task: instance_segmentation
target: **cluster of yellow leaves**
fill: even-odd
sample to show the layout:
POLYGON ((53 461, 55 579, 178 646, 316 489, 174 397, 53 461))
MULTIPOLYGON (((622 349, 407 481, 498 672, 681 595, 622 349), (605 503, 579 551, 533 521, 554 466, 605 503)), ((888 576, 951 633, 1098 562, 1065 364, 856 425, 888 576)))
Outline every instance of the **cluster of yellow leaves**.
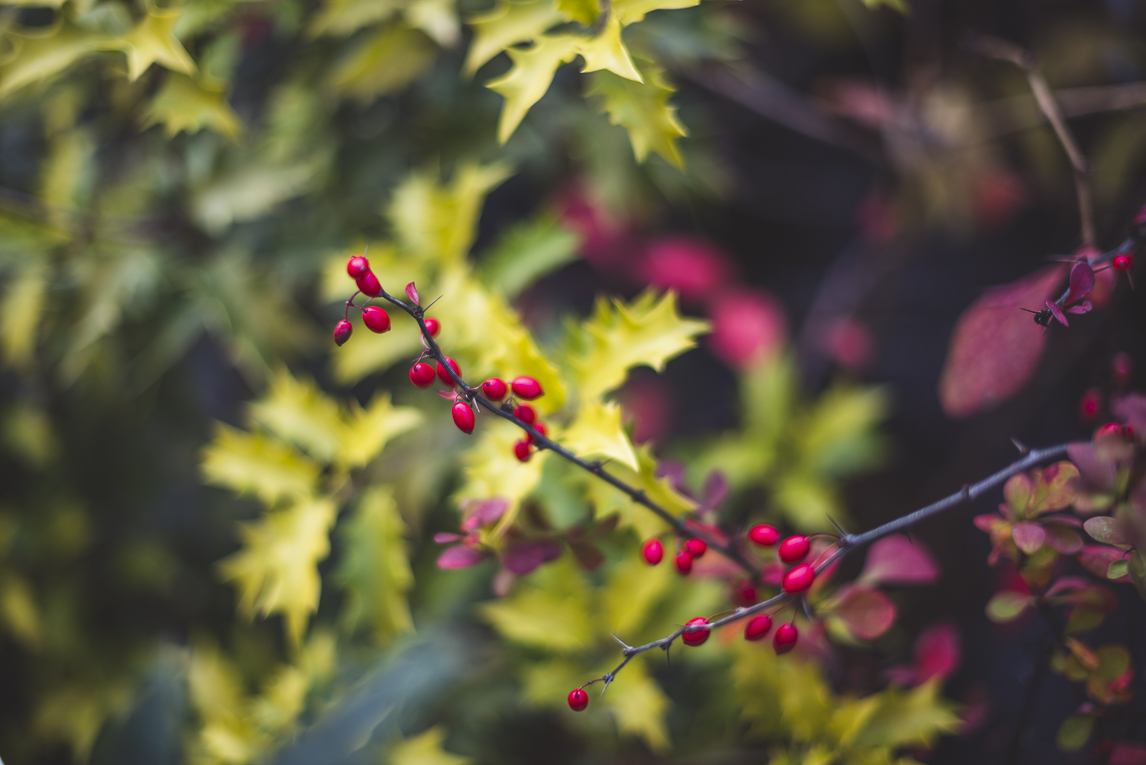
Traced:
MULTIPOLYGON (((317 608, 322 584, 316 567, 330 552, 329 536, 341 504, 339 493, 350 469, 366 465, 378 455, 392 438, 419 425, 421 417, 417 410, 393 406, 387 394, 377 394, 369 406, 339 407, 310 381, 299 381, 282 369, 274 379, 268 393, 249 407, 250 433, 219 424, 215 439, 203 452, 202 467, 207 482, 257 496, 268 508, 262 519, 242 526, 243 548, 220 564, 224 577, 235 582, 240 592, 240 609, 248 615, 281 613, 293 645, 300 645, 310 616, 317 608)), ((381 641, 411 627, 405 595, 412 583, 402 537, 404 526, 391 493, 377 486, 358 495, 339 578, 350 594, 345 622, 349 630, 367 624, 381 641)))
POLYGON ((546 94, 559 67, 579 57, 583 60, 582 73, 599 72, 588 95, 603 96, 602 109, 614 123, 627 129, 638 161, 643 161, 651 149, 679 168, 684 164, 675 142, 686 133, 666 99, 674 91, 664 83, 661 69, 649 60, 638 67, 622 36, 625 27, 641 21, 649 11, 695 6, 700 0, 621 0, 610 4, 603 12, 593 0, 500 0, 492 10, 467 20, 475 32, 464 69, 470 75, 499 53, 505 50, 514 65, 506 74, 489 82, 488 87, 506 98, 498 126, 498 138, 503 144, 512 136, 530 109, 546 94), (570 21, 583 26, 584 33, 546 31, 570 21))

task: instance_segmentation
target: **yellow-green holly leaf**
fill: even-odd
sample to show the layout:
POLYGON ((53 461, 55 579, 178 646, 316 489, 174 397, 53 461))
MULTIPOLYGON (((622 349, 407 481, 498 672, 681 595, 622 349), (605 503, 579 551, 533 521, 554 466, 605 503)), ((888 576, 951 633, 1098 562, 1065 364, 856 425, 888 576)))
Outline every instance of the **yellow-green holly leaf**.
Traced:
POLYGON ((941 680, 934 679, 908 691, 901 691, 893 686, 879 694, 880 704, 854 739, 858 745, 891 747, 918 746, 930 747, 938 735, 956 732, 963 723, 955 712, 956 705, 943 699, 940 694, 941 680))
POLYGON ((219 423, 214 440, 203 450, 201 465, 206 482, 229 488, 240 494, 250 492, 268 504, 273 504, 280 499, 305 496, 312 493, 319 476, 319 467, 282 443, 264 435, 246 433, 219 423))
POLYGON ((389 765, 468 765, 472 759, 447 752, 441 747, 447 731, 441 726, 436 726, 419 735, 400 742, 392 746, 386 761, 389 765))
POLYGON ((626 665, 625 672, 601 699, 604 706, 614 713, 619 731, 624 734, 638 736, 653 752, 665 752, 671 747, 665 718, 671 702, 655 681, 645 671, 643 662, 635 661, 626 665))
POLYGON ((413 0, 405 15, 406 22, 414 28, 422 31, 442 47, 453 47, 460 39, 460 28, 454 0, 413 0))
POLYGON ((409 566, 403 536, 406 528, 389 487, 374 487, 363 493, 341 536, 345 547, 336 576, 348 592, 348 601, 342 620, 351 631, 363 625, 368 625, 377 643, 384 643, 396 635, 413 627, 406 595, 413 584, 413 576, 409 566))
MULTIPOLYGON (((359 323, 349 343, 341 347, 332 346, 331 351, 333 358, 333 374, 336 381, 343 384, 356 383, 371 374, 385 371, 400 360, 408 360, 417 356, 422 349, 420 332, 414 321, 403 321, 394 316, 391 331, 380 335, 369 332, 359 323)), ((341 257, 341 270, 344 280, 346 257, 341 257)), ((347 296, 353 292, 352 288, 346 291, 347 296)))
MULTIPOLYGON (((513 226, 495 242, 491 251, 484 255, 480 265, 482 282, 511 300, 540 277, 576 259, 582 240, 579 234, 563 225, 553 214, 544 213, 531 220, 513 226)), ((345 280, 345 265, 340 261, 343 280, 345 280)))
POLYGON ((480 613, 503 637, 524 645, 559 652, 578 652, 593 645, 599 637, 594 619, 593 596, 583 575, 567 555, 554 563, 543 566, 527 577, 519 581, 514 592, 505 598, 481 606, 480 613))
POLYGON ((619 18, 622 25, 626 26, 641 21, 647 13, 657 10, 678 9, 696 6, 701 0, 614 0, 612 4, 612 13, 619 18))
MULTIPOLYGON (((612 463, 605 469, 628 484, 644 491, 649 499, 675 517, 696 510, 695 502, 675 490, 667 477, 657 478, 656 473, 656 461, 646 444, 636 448, 639 471, 633 471, 623 465, 612 463)), ((665 531, 666 523, 646 508, 637 504, 626 495, 589 474, 584 475, 586 498, 594 504, 596 517, 601 518, 616 512, 622 525, 633 527, 642 539, 657 535, 665 531)))
POLYGON ((513 452, 513 444, 522 437, 522 431, 513 425, 487 414, 479 417, 478 428, 479 442, 466 452, 464 459, 463 484, 455 494, 455 498, 459 503, 467 499, 486 499, 497 497, 505 498, 510 504, 495 530, 499 535, 515 520, 521 502, 540 482, 542 468, 550 453, 542 451, 536 454, 525 464, 517 460, 513 452))
POLYGON ((909 7, 906 0, 860 0, 870 9, 875 10, 882 6, 885 6, 906 15, 909 11, 909 7))
POLYGON ((676 583, 674 573, 669 566, 648 566, 635 548, 621 561, 609 569, 606 585, 602 593, 603 618, 608 630, 630 644, 642 642, 643 635, 639 632, 660 600, 673 589, 676 583))
POLYGON ((18 369, 26 370, 32 362, 38 329, 42 318, 48 284, 45 271, 34 263, 18 271, 10 280, 0 305, 0 345, 9 364, 18 369))
POLYGON ((581 72, 590 72, 607 70, 622 77, 639 83, 643 81, 631 58, 628 50, 621 38, 622 24, 616 15, 611 14, 603 30, 597 36, 582 43, 579 51, 586 61, 581 72))
POLYGON ((639 469, 633 447, 621 424, 621 410, 619 405, 613 402, 604 403, 599 400, 589 400, 582 404, 575 419, 562 435, 562 444, 571 451, 582 457, 594 456, 611 458, 635 470, 639 469))
POLYGON ((237 140, 243 133, 243 124, 227 102, 223 91, 204 87, 185 75, 169 72, 162 87, 152 100, 145 113, 143 124, 145 128, 162 123, 168 138, 184 131, 192 135, 206 127, 232 140, 237 140))
POLYGON ((532 41, 548 29, 562 21, 562 14, 555 9, 551 0, 533 0, 529 2, 514 2, 510 0, 499 0, 494 8, 486 13, 470 18, 466 21, 474 29, 474 37, 468 52, 464 68, 465 74, 470 77, 485 63, 498 54, 513 45, 532 41))
POLYGON ((562 14, 566 20, 578 22, 587 27, 592 27, 600 12, 598 0, 555 0, 556 7, 562 14))
POLYGON ((40 647, 43 631, 43 623, 35 595, 29 583, 22 577, 17 574, 9 572, 0 576, 0 623, 7 632, 27 648, 34 650, 40 647))
POLYGON ((352 97, 363 103, 368 103, 381 95, 402 90, 421 75, 432 64, 438 49, 424 32, 399 24, 393 24, 373 32, 337 64, 331 73, 329 81, 335 92, 352 97))
POLYGON ((202 721, 198 737, 191 747, 208 762, 227 763, 253 762, 270 743, 269 737, 257 727, 253 718, 248 713, 242 678, 236 667, 211 644, 201 642, 193 648, 188 664, 187 679, 191 702, 202 721))
POLYGON ((224 579, 235 582, 240 594, 239 609, 249 616, 257 613, 263 617, 278 612, 284 615, 286 633, 294 645, 299 645, 310 615, 317 609, 321 586, 317 565, 330 553, 329 532, 335 518, 336 510, 334 502, 326 498, 305 498, 285 509, 270 511, 262 520, 242 525, 243 549, 219 563, 224 579))
POLYGON ((364 410, 356 401, 352 404, 348 422, 342 435, 338 462, 353 467, 365 465, 380 453, 391 439, 418 426, 422 421, 421 411, 411 407, 393 407, 389 392, 378 392, 364 410))
POLYGON ((611 123, 626 128, 637 160, 642 163, 651 151, 656 152, 678 169, 683 168, 683 158, 676 143, 679 138, 686 136, 687 132, 676 116, 676 108, 668 104, 668 99, 675 91, 665 83, 661 69, 652 64, 643 65, 644 82, 635 82, 608 71, 599 72, 594 77, 586 95, 603 97, 601 111, 607 114, 611 123))
POLYGON ((108 47, 108 38, 81 30, 62 20, 54 26, 44 31, 6 34, 6 43, 11 46, 0 66, 0 99, 29 84, 56 76, 87 54, 108 47))
POLYGON ((558 67, 573 60, 580 52, 582 38, 573 34, 541 35, 530 48, 523 50, 511 49, 507 51, 514 64, 513 68, 503 76, 488 83, 488 87, 503 96, 506 100, 500 117, 498 129, 498 140, 504 144, 515 131, 531 107, 545 95, 558 67))
POLYGON ((309 36, 316 37, 322 35, 348 35, 362 27, 389 19, 408 4, 408 0, 326 0, 321 10, 307 29, 309 36))
POLYGON ((129 79, 134 81, 154 63, 158 63, 168 69, 190 75, 197 71, 194 62, 172 31, 182 14, 182 9, 166 11, 149 11, 136 27, 115 41, 115 46, 127 54, 129 79))
POLYGON ((580 337, 576 339, 571 362, 582 401, 593 399, 618 387, 624 382, 629 369, 635 366, 648 365, 659 371, 668 359, 695 346, 694 337, 709 330, 708 322, 682 318, 677 310, 675 294, 669 292, 660 297, 647 290, 628 305, 616 300, 599 299, 593 317, 578 330, 580 337))
POLYGON ((284 440, 300 447, 321 462, 331 462, 342 446, 345 427, 336 403, 320 391, 311 379, 297 380, 284 368, 280 368, 272 380, 267 394, 249 406, 249 414, 252 422, 265 428, 284 440))

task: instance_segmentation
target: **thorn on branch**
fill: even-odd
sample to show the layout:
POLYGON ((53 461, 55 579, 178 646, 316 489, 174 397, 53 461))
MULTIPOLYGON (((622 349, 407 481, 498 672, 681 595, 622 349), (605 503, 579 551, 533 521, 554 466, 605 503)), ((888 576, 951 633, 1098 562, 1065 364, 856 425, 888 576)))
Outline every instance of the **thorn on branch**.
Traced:
POLYGON ((1025 457, 1030 453, 1031 449, 1027 446, 1017 439, 1012 437, 1011 440, 1021 456, 1025 457))

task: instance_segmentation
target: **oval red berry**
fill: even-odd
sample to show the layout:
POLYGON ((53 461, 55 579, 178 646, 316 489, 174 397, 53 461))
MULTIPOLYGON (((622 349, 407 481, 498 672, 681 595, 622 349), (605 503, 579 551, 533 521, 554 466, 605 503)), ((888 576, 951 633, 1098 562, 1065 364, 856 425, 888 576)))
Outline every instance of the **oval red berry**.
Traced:
POLYGON ((1115 436, 1122 437, 1123 433, 1122 427, 1116 423, 1108 423, 1097 429, 1095 436, 1096 439, 1115 436))
POLYGON ((431 317, 426 317, 424 320, 424 324, 432 337, 436 337, 440 334, 441 328, 441 324, 439 320, 431 317))
POLYGON ((663 545, 659 539, 651 539, 645 543, 642 552, 644 558, 649 565, 657 565, 662 561, 664 552, 663 545))
POLYGON ((356 278, 356 284, 358 289, 365 294, 371 297, 376 297, 380 295, 382 290, 379 280, 372 271, 366 271, 356 278))
POLYGON ((571 709, 576 712, 584 711, 588 704, 588 694, 582 689, 578 688, 570 692, 568 696, 568 703, 571 709))
POLYGON ((515 407, 514 412, 514 416, 520 420, 528 424, 533 424, 536 420, 536 410, 531 406, 527 404, 523 404, 515 407))
POLYGON ((475 416, 471 407, 467 404, 463 402, 457 402, 452 408, 452 415, 455 425, 462 431, 468 434, 473 432, 475 424, 475 416))
POLYGON ((693 564, 693 557, 686 551, 682 551, 674 557, 674 563, 677 569, 682 575, 686 575, 691 572, 693 564))
POLYGON ((347 272, 350 277, 354 279, 358 279, 363 274, 370 270, 368 260, 362 256, 354 256, 349 259, 347 266, 347 272))
POLYGON ((751 542, 759 546, 768 547, 775 545, 779 540, 779 531, 774 527, 769 525, 762 524, 751 527, 748 535, 751 542))
POLYGON ((742 607, 751 605, 757 602, 758 598, 758 593, 756 587, 750 582, 747 581, 740 584, 734 591, 733 598, 737 605, 742 607))
POLYGON ((538 381, 532 377, 522 376, 513 380, 511 385, 514 395, 519 398, 527 401, 536 399, 540 397, 544 394, 542 387, 538 381))
POLYGON ((768 614, 762 614, 751 619, 747 624, 745 628, 745 639, 751 641, 756 641, 765 637, 770 631, 773 625, 773 620, 768 614))
POLYGON ((390 330, 391 326, 390 318, 386 311, 380 307, 374 306, 364 308, 363 315, 363 322, 370 330, 376 333, 384 333, 390 330))
POLYGON ((703 540, 698 538, 688 539, 685 545, 685 548, 690 555, 695 559, 703 556, 707 550, 707 543, 703 540))
POLYGON ((1132 256, 1123 254, 1114 257, 1112 264, 1114 269, 1120 271, 1126 271, 1130 269, 1133 264, 1132 256))
POLYGON ((521 462, 527 462, 531 456, 531 449, 530 444, 525 440, 514 442, 514 456, 521 462))
MULTIPOLYGON (((710 635, 711 629, 702 629, 689 632, 684 632, 681 637, 683 642, 689 646, 699 646, 706 642, 710 635)), ((708 624, 707 619, 703 617, 697 617, 686 622, 686 626, 708 624)))
MULTIPOLYGON (((456 384, 454 380, 446 369, 440 362, 435 362, 436 373, 443 384, 452 387, 456 384)), ((459 378, 461 374, 460 366, 451 358, 447 357, 446 362, 459 378)))
POLYGON ((345 319, 338 322, 335 328, 333 335, 334 340, 338 346, 342 346, 348 340, 352 333, 352 324, 345 319))
POLYGON ((436 376, 434 369, 429 364, 422 362, 418 362, 410 369, 409 376, 411 383, 421 389, 429 388, 433 383, 436 376))
MULTIPOLYGON (((531 426, 543 437, 547 437, 547 428, 543 422, 536 422, 531 426)), ((534 443, 535 439, 533 435, 527 432, 526 437, 527 442, 534 443)))
POLYGON ((814 581, 815 573, 813 566, 809 564, 801 564, 794 567, 785 573, 782 580, 782 588, 786 593, 795 594, 806 591, 814 581))
POLYGON ((485 381, 482 385, 483 394, 492 401, 501 401, 508 395, 508 386, 504 381, 498 378, 492 378, 485 381))
POLYGON ((787 538, 780 544, 778 551, 779 556, 782 561, 789 563, 796 562, 803 559, 807 554, 810 548, 810 543, 806 537, 799 535, 795 535, 787 538))
POLYGON ((774 636, 773 641, 774 649, 777 655, 783 654, 792 650, 798 642, 798 631, 796 627, 793 623, 785 623, 778 627, 774 636))

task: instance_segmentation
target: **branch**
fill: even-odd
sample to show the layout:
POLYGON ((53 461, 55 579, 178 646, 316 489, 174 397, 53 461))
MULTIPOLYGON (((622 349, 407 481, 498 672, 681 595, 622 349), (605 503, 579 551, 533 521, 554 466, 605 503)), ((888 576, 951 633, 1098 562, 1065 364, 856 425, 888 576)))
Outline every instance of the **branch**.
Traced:
POLYGON ((1024 71, 1038 106, 1052 126, 1072 165, 1080 213, 1083 245, 1094 247, 1096 241, 1094 225, 1092 195, 1089 164, 1071 133, 1061 109, 1031 53, 1005 40, 985 35, 971 35, 968 40, 969 47, 988 57, 1012 63, 1024 71))
MULTIPOLYGON (((1011 477, 1049 459, 1065 455, 1070 444, 1062 444, 1039 450, 1028 450, 1021 459, 992 475, 972 485, 966 485, 958 492, 927 506, 860 534, 845 534, 840 537, 833 552, 814 566, 817 576, 837 561, 856 549, 908 528, 926 519, 971 500, 1002 483, 1011 477)), ((622 642, 624 659, 618 666, 608 673, 585 684, 590 685, 596 682, 604 682, 606 688, 620 670, 636 655, 657 648, 667 651, 674 641, 686 632, 717 628, 794 600, 792 595, 781 593, 765 601, 746 607, 737 608, 729 615, 702 625, 682 626, 669 635, 641 646, 627 646, 622 642)))
POLYGON ((383 289, 379 296, 410 315, 418 324, 428 351, 450 375, 461 390, 463 398, 514 424, 530 435, 535 446, 539 449, 547 449, 571 463, 592 474, 625 494, 633 501, 650 510, 682 536, 704 539, 707 545, 738 565, 754 580, 760 576, 759 568, 746 558, 731 540, 727 543, 723 543, 698 529, 689 528, 681 519, 673 515, 648 497, 644 490, 633 487, 605 470, 599 461, 590 462, 579 457, 514 415, 480 395, 480 388, 470 386, 453 369, 431 335, 424 321, 425 308, 417 305, 412 306, 389 294, 383 289))

